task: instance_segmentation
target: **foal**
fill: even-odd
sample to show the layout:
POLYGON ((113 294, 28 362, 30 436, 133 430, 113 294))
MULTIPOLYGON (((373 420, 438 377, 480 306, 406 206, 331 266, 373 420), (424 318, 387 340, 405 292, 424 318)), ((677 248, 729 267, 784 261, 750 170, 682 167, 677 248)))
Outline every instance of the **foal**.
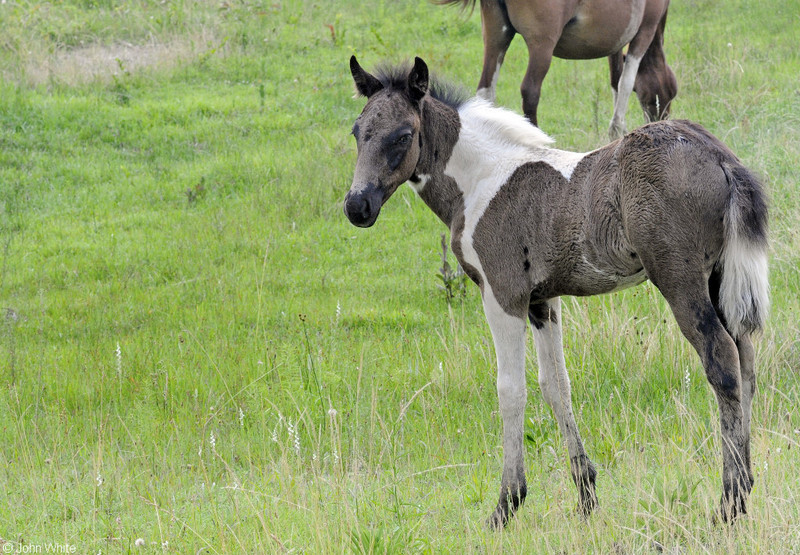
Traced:
POLYGON ((452 249, 468 276, 480 287, 484 310, 494 341, 498 366, 497 387, 503 422, 503 472, 498 503, 488 522, 495 527, 504 525, 527 495, 523 461, 523 422, 527 391, 525 381, 526 317, 530 322, 538 356, 540 387, 566 441, 581 511, 587 515, 596 507, 595 467, 587 456, 573 414, 562 343, 560 295, 597 295, 651 280, 666 298, 681 330, 700 357, 719 404, 723 450, 723 486, 720 515, 727 521, 746 511, 746 499, 753 485, 749 448, 751 404, 755 386, 754 357, 751 334, 762 326, 768 309, 767 256, 767 206, 762 186, 728 149, 699 125, 682 120, 651 123, 604 147, 584 155, 550 148, 550 139, 525 119, 479 98, 454 100, 429 83, 427 65, 417 57, 412 69, 389 69, 375 77, 361 68, 354 56, 349 62, 358 92, 369 99, 353 128, 359 152, 352 185, 344 200, 344 212, 354 226, 373 226, 385 201, 407 180, 433 212, 450 228, 452 249))

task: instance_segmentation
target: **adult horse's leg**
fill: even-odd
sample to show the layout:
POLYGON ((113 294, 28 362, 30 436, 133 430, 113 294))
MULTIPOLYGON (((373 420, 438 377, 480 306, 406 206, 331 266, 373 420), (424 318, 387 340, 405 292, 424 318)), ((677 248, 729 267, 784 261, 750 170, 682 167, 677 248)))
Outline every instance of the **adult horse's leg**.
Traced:
POLYGON ((553 55, 554 50, 566 22, 563 18, 564 14, 557 10, 550 9, 549 4, 545 2, 506 2, 509 20, 517 32, 522 35, 527 45, 529 58, 527 69, 520 88, 523 101, 523 113, 534 125, 538 125, 537 116, 537 109, 540 97, 542 83, 549 69, 553 55))
POLYGON ((484 311, 491 330, 495 346, 498 367, 497 386, 500 410, 503 421, 503 470, 499 500, 496 508, 488 520, 489 527, 498 528, 504 526, 524 500, 527 492, 523 458, 524 409, 527 395, 525 369, 525 342, 526 326, 524 318, 525 308, 520 306, 519 315, 510 315, 499 305, 487 283, 484 289, 483 296, 484 311))
POLYGON ((625 118, 629 98, 633 89, 641 60, 654 35, 654 29, 646 29, 642 28, 634 37, 629 45, 625 56, 621 74, 618 83, 614 106, 614 110, 609 130, 609 138, 613 141, 626 133, 625 118))
POLYGON ((610 75, 610 79, 614 102, 616 104, 619 83, 622 73, 624 58, 622 51, 616 53, 608 56, 610 75))
POLYGON ((478 86, 477 95, 493 102, 495 101, 497 79, 503 62, 504 56, 515 34, 514 30, 509 21, 504 2, 496 0, 482 0, 481 5, 481 18, 484 49, 483 69, 478 86))
MULTIPOLYGON (((668 302, 681 330, 701 357, 707 378, 715 392, 719 406, 722 438, 723 460, 723 491, 721 501, 721 517, 728 522, 746 511, 746 499, 752 488, 753 481, 749 457, 749 434, 745 424, 744 395, 751 395, 750 387, 745 391, 740 363, 740 350, 724 326, 710 297, 708 283, 703 276, 693 275, 687 269, 680 277, 674 280, 654 276, 654 281, 668 302)), ((667 266, 680 269, 683 259, 679 257, 667 266)), ((747 357, 748 338, 739 340, 741 347, 747 357)), ((746 373, 749 380, 752 369, 751 365, 746 373)))
POLYGON ((564 357, 561 321, 561 302, 559 297, 549 301, 533 304, 529 307, 529 315, 536 347, 539 370, 539 384, 544 398, 555 414, 561 433, 567 444, 572 476, 579 493, 579 511, 587 517, 597 505, 595 486, 596 471, 593 464, 586 454, 573 414, 571 399, 571 390, 564 357))
POLYGON ((635 81, 634 87, 645 115, 645 119, 650 122, 668 118, 671 103, 677 93, 678 88, 677 81, 673 72, 666 62, 663 47, 663 38, 667 15, 665 11, 654 36, 640 64, 635 81))
POLYGON ((537 110, 541 92, 542 83, 549 69, 555 44, 543 42, 538 38, 525 36, 525 40, 528 48, 529 58, 527 69, 520 88, 523 102, 523 113, 534 125, 538 125, 537 110))
POLYGON ((645 3, 643 17, 638 31, 629 44, 624 60, 622 71, 618 84, 618 90, 615 100, 614 111, 609 130, 609 136, 613 140, 622 136, 625 132, 625 118, 629 97, 636 83, 636 79, 641 62, 660 28, 663 41, 663 29, 666 19, 666 12, 669 4, 669 0, 649 0, 645 3))

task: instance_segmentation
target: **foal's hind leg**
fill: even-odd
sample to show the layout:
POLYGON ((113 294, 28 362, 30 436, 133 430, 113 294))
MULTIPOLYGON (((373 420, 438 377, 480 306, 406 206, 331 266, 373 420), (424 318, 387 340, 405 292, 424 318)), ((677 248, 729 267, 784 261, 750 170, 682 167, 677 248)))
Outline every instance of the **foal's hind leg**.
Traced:
POLYGON ((536 346, 539 369, 539 383, 544 399, 554 412, 562 435, 566 441, 570 458, 571 474, 579 494, 579 511, 587 517, 597 505, 595 486, 596 471, 593 464, 586 454, 575 420, 572 408, 570 383, 565 363, 561 324, 561 306, 560 297, 549 301, 532 304, 529 309, 529 316, 536 346))
POLYGON ((746 465, 750 482, 752 484, 754 480, 751 467, 750 449, 751 423, 751 413, 753 397, 755 393, 756 385, 756 381, 754 363, 754 350, 749 333, 743 335, 736 340, 740 363, 742 383, 742 395, 743 427, 746 440, 744 460, 746 465))
MULTIPOLYGON (((667 283, 654 279, 670 306, 681 330, 701 357, 708 381, 714 389, 719 404, 722 439, 723 461, 723 492, 721 502, 721 516, 727 522, 746 511, 746 499, 752 488, 752 476, 749 457, 749 434, 745 424, 744 395, 750 394, 750 387, 743 388, 740 366, 740 351, 721 321, 709 296, 707 281, 700 276, 683 276, 679 282, 667 283)), ((747 355, 747 339, 740 341, 740 346, 747 355)))

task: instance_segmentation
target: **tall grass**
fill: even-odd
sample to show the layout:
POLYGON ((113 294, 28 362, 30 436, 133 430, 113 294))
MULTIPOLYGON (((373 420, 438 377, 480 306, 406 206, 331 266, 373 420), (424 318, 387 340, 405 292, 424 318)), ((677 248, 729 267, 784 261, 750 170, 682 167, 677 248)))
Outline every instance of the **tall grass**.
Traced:
MULTIPOLYGON (((364 101, 354 99, 346 60, 355 52, 364 66, 421 55, 434 71, 470 88, 478 81, 481 46, 479 19, 419 0, 360 2, 69 2, 0 4, 0 298, 0 538, 19 549, 53 542, 75 546, 77 552, 464 552, 789 552, 798 549, 798 453, 800 449, 798 309, 800 205, 797 200, 800 114, 797 2, 755 3, 736 1, 673 3, 667 30, 667 55, 681 85, 672 116, 696 120, 726 141, 767 183, 771 196, 773 314, 757 346, 758 392, 754 408, 753 453, 756 481, 748 516, 732 527, 711 525, 722 481, 717 407, 698 360, 652 285, 603 297, 565 300, 566 353, 579 425, 599 472, 600 511, 586 522, 579 518, 565 450, 551 414, 536 389, 536 356, 529 352, 530 392, 526 420, 528 499, 517 519, 501 534, 482 526, 496 499, 501 461, 493 350, 476 287, 450 301, 441 290, 441 226, 409 189, 397 192, 372 230, 353 229, 341 214, 341 200, 352 175, 356 152, 348 132, 364 101)), ((611 110, 606 61, 555 61, 544 85, 540 124, 565 148, 584 150, 602 145, 611 110)), ((527 54, 521 42, 513 44, 499 81, 498 102, 516 109, 527 54)), ((632 102, 629 126, 644 121, 632 102)))

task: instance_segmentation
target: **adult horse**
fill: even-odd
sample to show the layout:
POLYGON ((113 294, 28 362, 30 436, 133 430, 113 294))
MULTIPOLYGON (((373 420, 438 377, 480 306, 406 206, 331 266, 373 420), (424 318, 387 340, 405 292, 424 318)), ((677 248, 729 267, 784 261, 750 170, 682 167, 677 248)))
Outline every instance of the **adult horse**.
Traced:
MULTIPOLYGON (((521 87, 524 113, 534 125, 538 124, 537 111, 542 83, 549 68, 553 56, 566 59, 589 59, 608 57, 614 98, 614 110, 609 131, 612 140, 625 133, 625 116, 631 91, 636 91, 647 121, 667 119, 671 103, 677 92, 677 82, 673 72, 666 63, 663 48, 663 39, 669 0, 480 0, 484 47, 483 68, 478 87, 478 95, 494 102, 497 78, 506 52, 516 33, 522 34, 528 48, 529 62, 521 87), (622 51, 627 44, 629 48, 624 56, 622 51)), ((437 0, 443 4, 475 5, 476 0, 437 0)))
POLYGON ((344 212, 354 226, 369 227, 376 222, 382 206, 406 180, 436 215, 451 229, 451 248, 469 277, 480 286, 484 310, 494 341, 498 366, 497 387, 503 423, 503 470, 499 501, 489 521, 494 527, 504 525, 527 494, 523 460, 523 427, 526 398, 526 317, 530 322, 538 354, 539 384, 565 438, 582 511, 588 515, 596 505, 595 468, 586 453, 573 414, 562 340, 560 295, 597 295, 651 280, 666 299, 683 333, 697 352, 719 403, 723 458, 721 514, 727 521, 742 513, 753 482, 750 458, 750 414, 755 382, 752 334, 763 325, 768 306, 767 259, 767 206, 762 186, 726 146, 700 126, 686 121, 654 122, 588 154, 551 149, 548 137, 524 118, 479 98, 459 99, 429 88, 428 67, 417 57, 413 68, 367 74, 353 56, 349 65, 358 91, 369 100, 353 127, 358 153, 352 185, 344 200, 344 212))

